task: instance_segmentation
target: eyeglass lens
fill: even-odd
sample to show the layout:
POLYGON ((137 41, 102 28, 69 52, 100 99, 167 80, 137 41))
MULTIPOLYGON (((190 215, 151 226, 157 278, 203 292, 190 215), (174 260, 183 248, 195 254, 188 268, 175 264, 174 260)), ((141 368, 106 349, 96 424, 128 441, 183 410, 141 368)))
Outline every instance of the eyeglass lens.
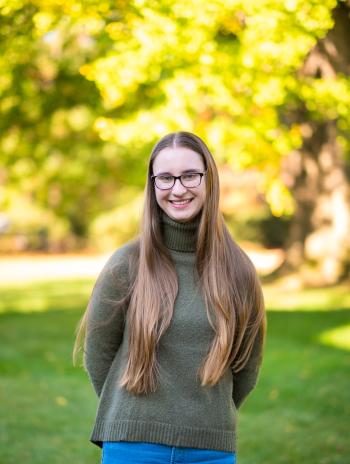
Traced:
MULTIPOLYGON (((196 187, 200 185, 201 179, 201 175, 197 173, 192 173, 190 174, 184 174, 180 176, 180 180, 181 184, 185 187, 196 187)), ((175 185, 175 180, 174 176, 157 176, 155 179, 157 187, 162 188, 171 188, 175 185)))

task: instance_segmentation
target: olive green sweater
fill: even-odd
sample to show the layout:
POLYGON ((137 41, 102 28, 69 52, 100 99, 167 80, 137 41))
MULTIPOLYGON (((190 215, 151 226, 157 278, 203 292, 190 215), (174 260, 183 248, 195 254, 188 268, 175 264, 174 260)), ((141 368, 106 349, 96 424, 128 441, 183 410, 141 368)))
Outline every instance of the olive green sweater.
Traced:
POLYGON ((256 384, 262 355, 261 344, 256 341, 250 358, 244 369, 236 374, 229 368, 215 387, 202 387, 196 373, 210 346, 214 333, 208 321, 204 301, 194 279, 195 250, 198 219, 188 223, 178 223, 162 213, 162 228, 164 243, 170 251, 178 275, 179 291, 175 301, 173 317, 170 325, 157 347, 157 358, 160 369, 157 392, 146 395, 133 395, 117 385, 125 368, 128 352, 128 326, 125 322, 125 309, 116 311, 111 300, 122 297, 116 289, 115 278, 128 282, 128 257, 137 242, 129 242, 114 252, 99 275, 90 299, 84 359, 85 367, 99 399, 98 411, 90 440, 101 448, 103 441, 143 441, 175 446, 202 448, 231 451, 236 450, 236 431, 237 409, 256 384), (105 321, 109 317, 110 323, 91 329, 94 323, 105 321))

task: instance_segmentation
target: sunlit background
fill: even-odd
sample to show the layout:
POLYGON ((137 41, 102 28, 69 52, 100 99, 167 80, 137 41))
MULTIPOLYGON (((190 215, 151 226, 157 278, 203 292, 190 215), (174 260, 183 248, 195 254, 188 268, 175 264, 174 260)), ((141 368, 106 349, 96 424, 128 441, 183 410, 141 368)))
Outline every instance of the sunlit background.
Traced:
POLYGON ((84 311, 96 276, 112 251, 136 235, 142 207, 147 165, 152 146, 166 133, 181 130, 192 131, 204 139, 216 160, 220 173, 221 209, 231 233, 255 263, 263 283, 268 315, 268 328, 265 357, 258 386, 242 409, 239 416, 238 455, 240 464, 350 464, 349 418, 350 318, 350 0, 211 0, 105 1, 45 0, 0 0, 0 353, 0 428, 1 462, 38 464, 70 462, 97 463, 101 452, 88 441, 97 402, 84 370, 72 367, 71 356, 75 328, 84 311))

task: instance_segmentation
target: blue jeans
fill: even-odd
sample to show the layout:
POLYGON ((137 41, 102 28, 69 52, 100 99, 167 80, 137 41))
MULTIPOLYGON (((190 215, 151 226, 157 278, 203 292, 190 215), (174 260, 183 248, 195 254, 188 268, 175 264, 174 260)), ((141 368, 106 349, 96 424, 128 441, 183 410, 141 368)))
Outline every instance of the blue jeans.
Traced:
POLYGON ((236 454, 232 452, 204 449, 181 447, 177 447, 160 444, 141 442, 118 441, 114 442, 103 442, 102 455, 102 464, 188 464, 192 463, 201 464, 236 464, 236 454))

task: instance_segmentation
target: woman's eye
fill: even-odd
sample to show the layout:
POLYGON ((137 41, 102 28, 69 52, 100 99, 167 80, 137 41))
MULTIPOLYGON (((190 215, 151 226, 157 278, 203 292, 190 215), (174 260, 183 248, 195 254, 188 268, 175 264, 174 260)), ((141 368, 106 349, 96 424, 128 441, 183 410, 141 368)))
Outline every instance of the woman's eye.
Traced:
POLYGON ((195 179, 196 177, 196 173, 191 173, 193 174, 186 174, 182 176, 182 178, 184 181, 191 180, 195 179))
POLYGON ((162 182, 171 182, 173 178, 172 176, 158 176, 158 179, 162 182))

